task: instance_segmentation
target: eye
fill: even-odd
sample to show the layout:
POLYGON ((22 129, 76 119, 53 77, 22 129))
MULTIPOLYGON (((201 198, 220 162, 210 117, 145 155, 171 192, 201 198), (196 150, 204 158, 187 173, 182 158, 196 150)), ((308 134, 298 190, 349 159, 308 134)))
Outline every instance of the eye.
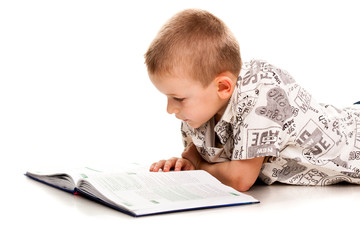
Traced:
POLYGON ((174 100, 178 102, 182 102, 184 99, 185 98, 181 98, 173 97, 174 100))

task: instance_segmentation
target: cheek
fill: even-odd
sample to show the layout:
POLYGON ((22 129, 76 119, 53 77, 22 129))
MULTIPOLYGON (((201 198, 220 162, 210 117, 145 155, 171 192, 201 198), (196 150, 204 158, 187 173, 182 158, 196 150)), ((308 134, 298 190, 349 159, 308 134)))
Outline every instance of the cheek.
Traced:
POLYGON ((183 103, 181 110, 181 111, 184 116, 185 117, 190 118, 194 118, 196 116, 199 109, 197 102, 192 101, 188 101, 185 103, 183 103))
POLYGON ((191 102, 193 103, 186 105, 188 106, 184 109, 187 109, 183 112, 185 113, 185 112, 187 113, 189 117, 196 118, 203 118, 209 111, 209 104, 206 102, 201 101, 197 101, 195 102, 191 102))

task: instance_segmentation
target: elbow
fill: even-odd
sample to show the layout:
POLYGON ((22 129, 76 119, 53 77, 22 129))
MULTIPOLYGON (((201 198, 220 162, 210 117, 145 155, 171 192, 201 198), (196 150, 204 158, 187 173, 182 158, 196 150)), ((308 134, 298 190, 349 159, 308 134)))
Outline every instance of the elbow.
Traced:
POLYGON ((235 186, 235 190, 239 191, 240 192, 246 192, 250 189, 252 185, 240 185, 236 187, 235 186))
POLYGON ((253 186, 254 182, 244 181, 238 181, 233 184, 232 183, 232 187, 236 190, 240 192, 245 192, 249 190, 253 186))

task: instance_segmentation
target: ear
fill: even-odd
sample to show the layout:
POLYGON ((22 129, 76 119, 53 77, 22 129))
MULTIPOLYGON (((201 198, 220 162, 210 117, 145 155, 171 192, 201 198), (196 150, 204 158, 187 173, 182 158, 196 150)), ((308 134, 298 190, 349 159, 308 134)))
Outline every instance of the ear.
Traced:
POLYGON ((226 72, 218 75, 214 80, 217 88, 217 93, 220 99, 226 100, 230 98, 233 92, 236 82, 237 81, 234 81, 231 74, 227 72, 226 72))

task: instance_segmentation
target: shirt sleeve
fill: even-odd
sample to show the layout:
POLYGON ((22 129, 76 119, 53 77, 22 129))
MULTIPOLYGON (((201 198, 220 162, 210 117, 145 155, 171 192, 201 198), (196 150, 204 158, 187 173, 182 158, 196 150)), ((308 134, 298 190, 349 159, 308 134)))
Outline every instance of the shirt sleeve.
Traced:
POLYGON ((295 109, 293 105, 294 100, 291 93, 290 89, 297 86, 292 77, 285 72, 270 65, 262 65, 256 74, 244 74, 241 85, 242 90, 238 100, 238 107, 242 112, 241 116, 242 122, 236 130, 232 160, 249 159, 260 157, 278 157, 281 151, 292 136, 296 135, 294 126, 296 126, 295 109), (250 82, 248 78, 252 78, 250 82))

